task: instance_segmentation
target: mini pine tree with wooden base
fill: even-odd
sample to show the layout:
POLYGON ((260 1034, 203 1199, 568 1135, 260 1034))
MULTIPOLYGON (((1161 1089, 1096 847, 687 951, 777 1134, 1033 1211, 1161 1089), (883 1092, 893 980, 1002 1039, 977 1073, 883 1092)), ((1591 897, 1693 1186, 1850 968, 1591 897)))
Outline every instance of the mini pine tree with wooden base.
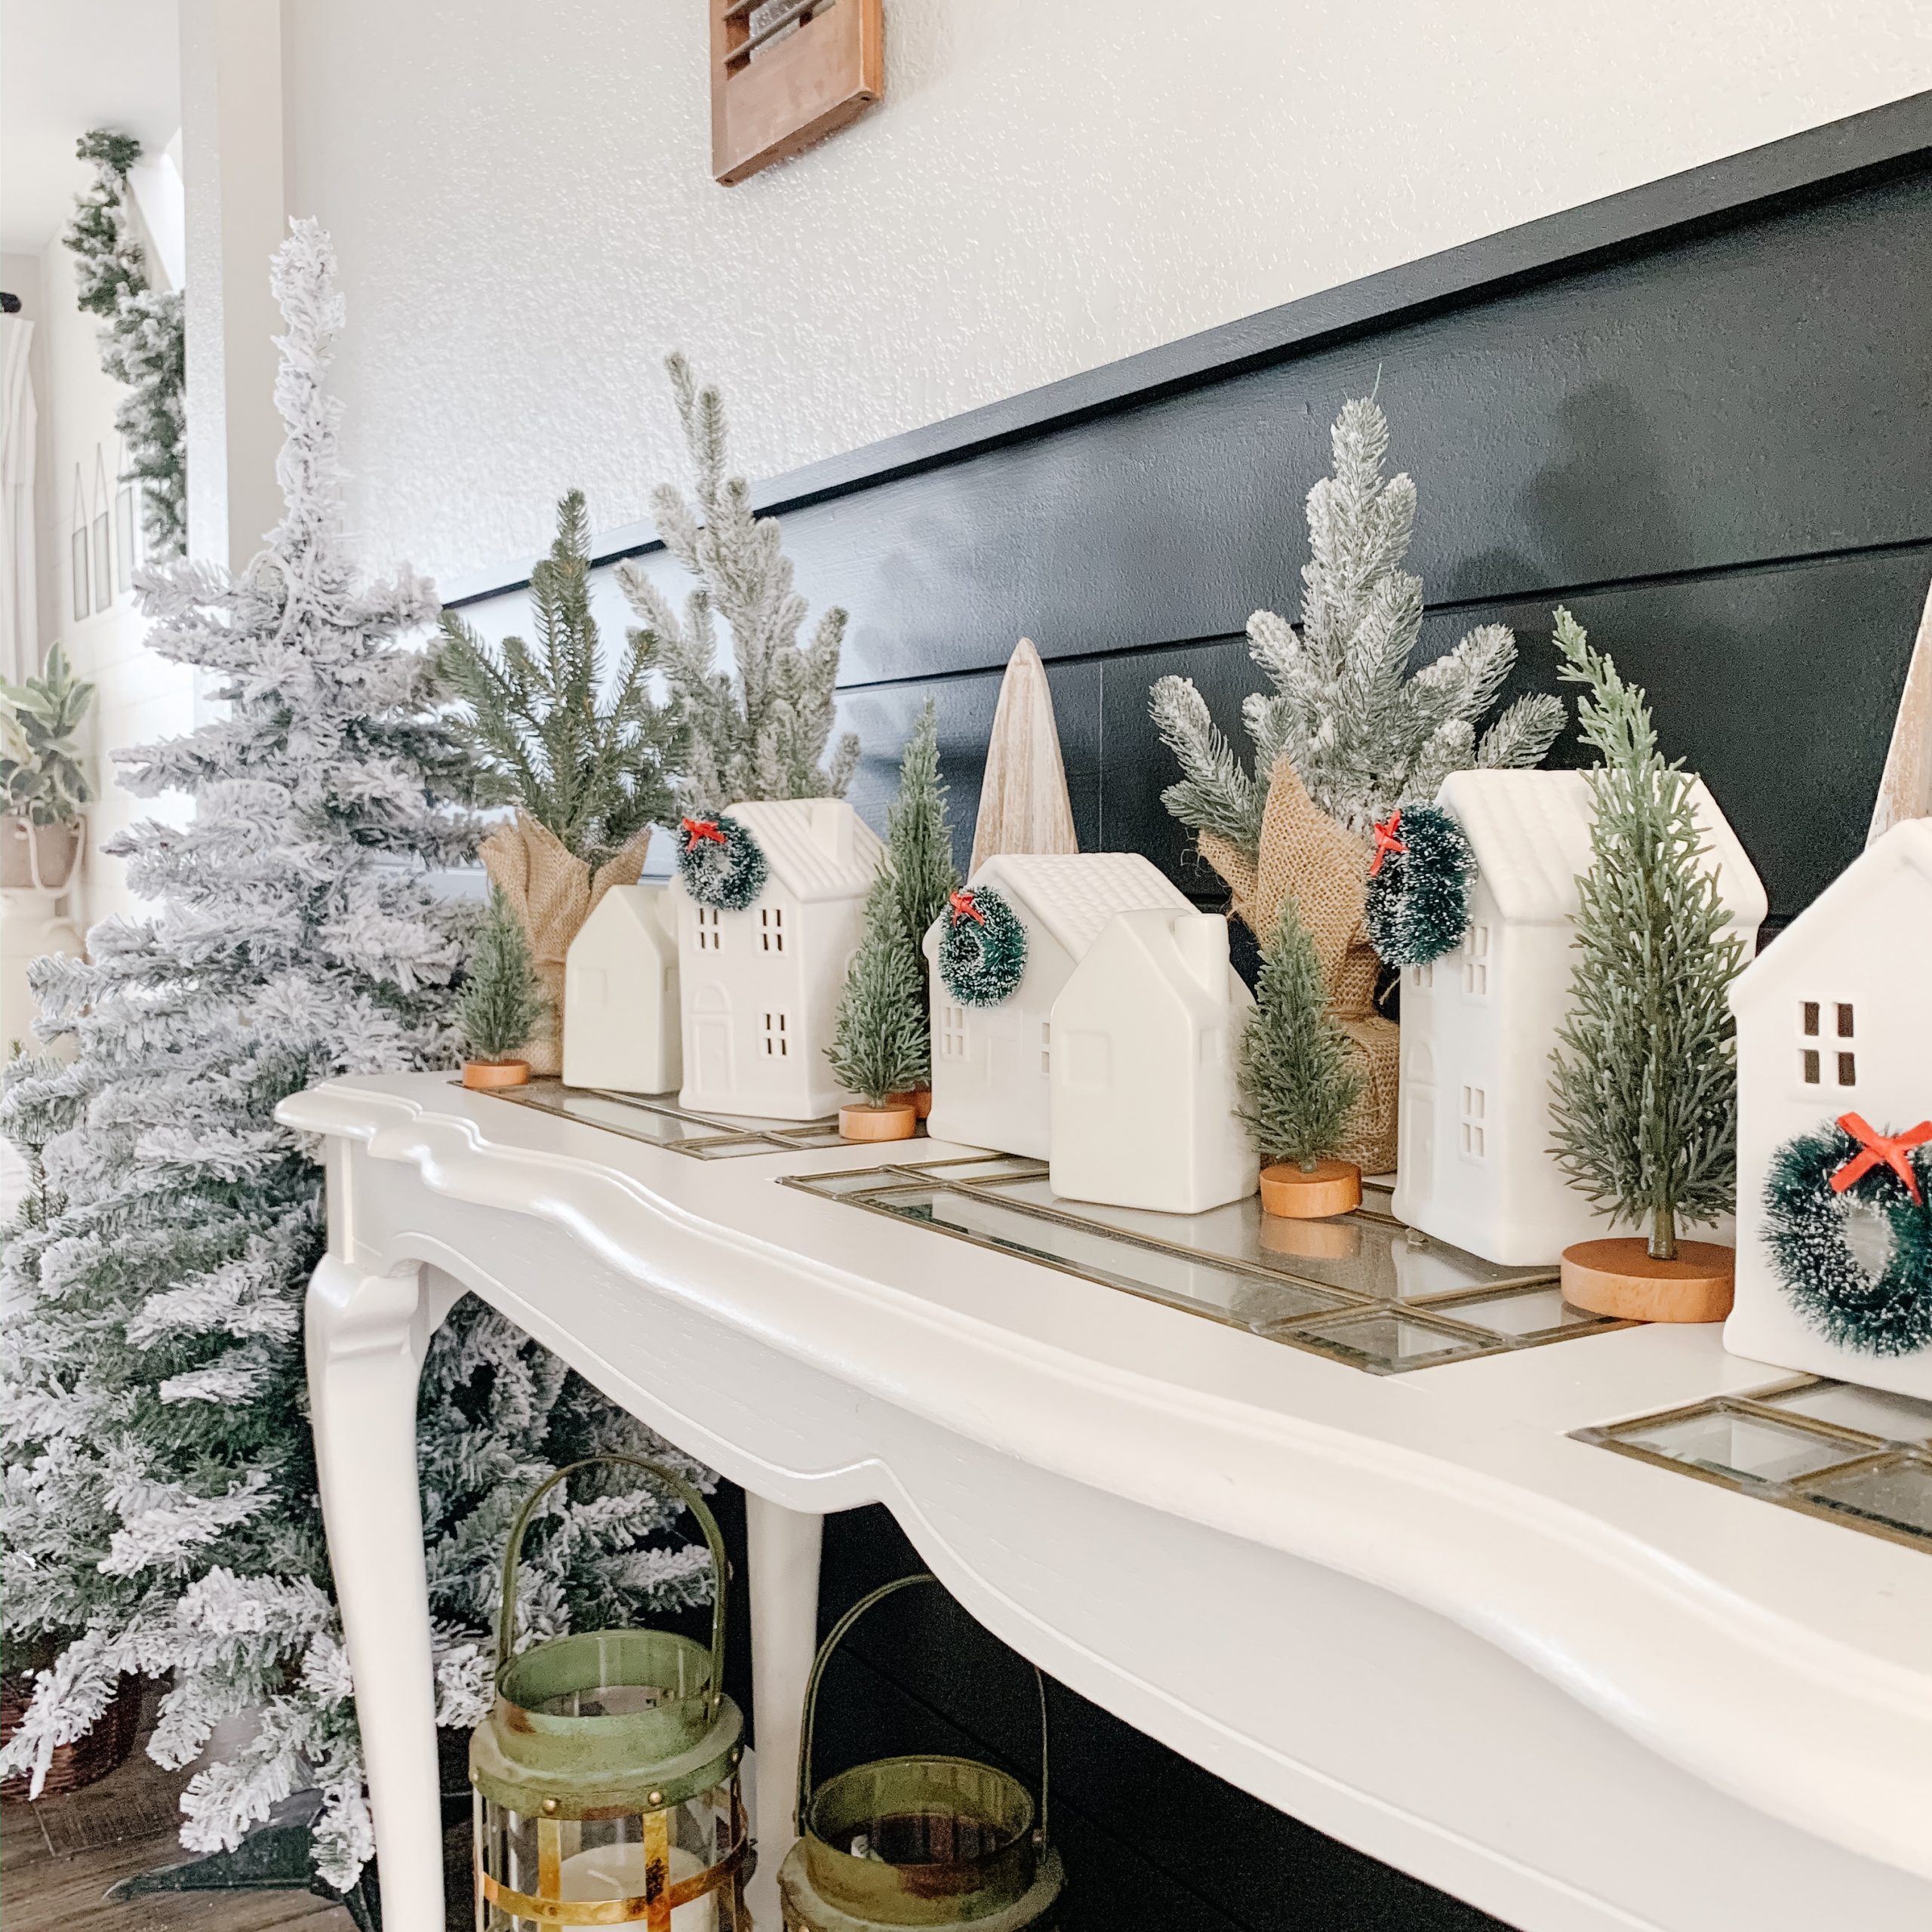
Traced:
POLYGON ((1312 938, 1291 895, 1284 901, 1278 924, 1264 949, 1254 1010, 1242 1035, 1238 1071, 1244 1117, 1263 1163, 1259 1180, 1265 1214, 1312 1220, 1346 1213, 1361 1203, 1361 1171, 1352 1164, 1334 1158, 1362 1083, 1346 1037, 1329 1014, 1327 987, 1312 938))
POLYGON ((1595 1312, 1633 1319, 1696 1322, 1722 1320, 1731 1307, 1735 1255, 1730 1247, 1680 1238, 1681 1224, 1708 1221, 1734 1206, 1736 1166, 1736 1048, 1727 989, 1744 962, 1693 801, 1693 777, 1661 755, 1644 691, 1627 684, 1566 610, 1557 611, 1555 633, 1564 680, 1586 687, 1578 707, 1580 732, 1604 760, 1592 776, 1592 868, 1580 879, 1571 1008, 1552 1056, 1553 1154, 1573 1184, 1611 1217, 1647 1229, 1647 1235, 1574 1244, 1561 1257, 1561 1289, 1567 1302, 1595 1312))
POLYGON ((488 912, 481 928, 457 1005, 457 1027, 467 1054, 462 1074, 465 1087, 484 1090, 521 1085, 530 1079, 530 1066, 518 1051, 535 1031, 543 1014, 543 1003, 521 922, 503 891, 493 889, 488 912))

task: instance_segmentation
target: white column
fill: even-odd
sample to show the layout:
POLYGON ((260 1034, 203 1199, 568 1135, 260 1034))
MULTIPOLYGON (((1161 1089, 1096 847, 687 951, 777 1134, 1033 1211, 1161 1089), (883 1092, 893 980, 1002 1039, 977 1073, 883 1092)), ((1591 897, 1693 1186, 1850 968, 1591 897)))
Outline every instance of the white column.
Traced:
MULTIPOLYGON (((331 1253, 312 1276, 306 1303, 307 1368, 321 1504, 352 1677, 373 1814, 386 1932, 445 1932, 442 1856, 432 1644, 415 1439, 417 1385, 435 1318, 420 1269, 378 1276, 331 1253)), ((331 1244, 346 1248, 343 1193, 331 1187, 331 1244)))
POLYGON ((269 291, 269 260, 288 232, 280 0, 180 0, 183 178, 185 207, 186 401, 189 555, 236 568, 246 563, 281 515, 281 500, 273 471, 283 432, 272 398, 280 319, 269 291))
POLYGON ((803 1696, 817 1647, 818 1589, 823 1522, 821 1515, 790 1511, 748 1492, 746 1497, 754 1700, 757 1741, 755 1778, 759 1859, 747 1894, 757 1932, 779 1932, 777 1872, 795 1840, 793 1819, 803 1696))

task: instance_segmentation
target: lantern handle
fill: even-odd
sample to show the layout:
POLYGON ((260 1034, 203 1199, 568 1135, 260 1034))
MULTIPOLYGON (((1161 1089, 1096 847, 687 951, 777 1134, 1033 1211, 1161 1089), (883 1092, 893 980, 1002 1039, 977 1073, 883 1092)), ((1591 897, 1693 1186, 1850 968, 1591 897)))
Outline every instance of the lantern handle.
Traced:
POLYGON ((525 1501, 511 1527, 503 1562, 502 1594, 497 1633, 497 1674, 499 1678, 512 1660, 516 1619, 516 1583, 524 1538, 538 1506, 549 1492, 578 1471, 597 1465, 623 1465, 645 1471, 672 1491, 697 1520, 709 1548, 715 1573, 708 1707, 714 1715, 721 1700, 724 1656, 728 1564, 721 1529, 701 1493, 691 1483, 661 1462, 629 1453, 605 1452, 583 1458, 561 1468, 540 1484, 525 1501))
MULTIPOLYGON (((811 1769, 817 1703, 822 1679, 834 1652, 854 1625, 882 1600, 915 1585, 937 1584, 937 1578, 928 1571, 898 1578, 876 1589, 849 1609, 832 1628, 815 1657, 806 1687, 800 1745, 795 1832, 805 1836, 813 1792, 811 1769)), ((1038 1698, 1041 1734, 1041 1757, 1038 1789, 1038 1830, 1041 1845, 1048 1843, 1049 1738, 1048 1707, 1044 1675, 1033 1666, 1038 1698)))

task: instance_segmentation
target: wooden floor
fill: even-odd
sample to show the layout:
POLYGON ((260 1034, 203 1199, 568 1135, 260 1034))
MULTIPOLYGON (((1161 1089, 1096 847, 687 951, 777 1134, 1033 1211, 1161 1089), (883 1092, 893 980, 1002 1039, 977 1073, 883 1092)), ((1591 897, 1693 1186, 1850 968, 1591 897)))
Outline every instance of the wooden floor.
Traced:
POLYGON ((255 1932, 300 1923, 313 1932, 352 1932, 350 1916, 341 1908, 299 1891, 146 1895, 123 1902, 106 1900, 107 1888, 124 1877, 189 1859, 179 1842, 177 1795, 186 1774, 163 1771, 145 1755, 145 1737, 130 1761, 103 1780, 68 1796, 0 1806, 0 1924, 6 1932, 255 1932))

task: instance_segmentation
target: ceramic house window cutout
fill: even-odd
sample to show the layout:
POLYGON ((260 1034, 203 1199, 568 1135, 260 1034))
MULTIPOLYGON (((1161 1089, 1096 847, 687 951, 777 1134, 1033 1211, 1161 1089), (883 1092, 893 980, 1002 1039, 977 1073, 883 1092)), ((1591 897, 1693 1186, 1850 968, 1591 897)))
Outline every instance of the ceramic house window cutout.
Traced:
POLYGON ((682 1079, 681 1022, 675 906, 668 888, 637 884, 606 890, 570 946, 566 958, 562 1078, 569 1085, 656 1095, 676 1091, 682 1079))
POLYGON ((767 860, 767 878, 757 897, 740 910, 699 906, 679 879, 672 885, 685 1008, 681 1104, 696 1109, 791 1120, 816 1119, 835 1112, 844 1098, 825 1058, 848 963, 860 938, 862 906, 883 849, 875 835, 842 800, 817 799, 733 804, 727 814, 749 835, 767 860))
POLYGON ((967 1052, 965 1012, 964 1008, 949 1003, 940 1006, 940 1057, 949 1059, 962 1059, 967 1052))
MULTIPOLYGON (((1893 1353, 1836 1340, 1798 1303, 1767 1238, 1766 1191, 1775 1161, 1792 1143, 1850 1115, 1880 1137, 1904 1136, 1932 1118, 1932 1030, 1924 1022, 1925 960, 1932 955, 1932 818, 1900 821, 1871 844, 1733 983, 1730 1002, 1737 1020, 1739 1097, 1736 1300, 1723 1332, 1726 1348, 1758 1361, 1923 1398, 1932 1398, 1932 1340, 1893 1353)), ((1836 1217, 1848 1251, 1873 1284, 1895 1259, 1898 1247, 1883 1210, 1849 1201, 1836 1217)))
POLYGON ((1044 1160, 1051 1156, 1051 1032, 1054 1004, 1074 970, 1116 913, 1131 912, 1193 912, 1190 902, 1148 860, 1134 854, 996 854, 974 871, 969 888, 995 891, 1004 898, 1026 930, 1026 964, 1017 987, 997 1006, 967 1007, 954 1002, 938 971, 937 952, 947 913, 929 930, 924 943, 936 1009, 957 1012, 958 1051, 943 1050, 934 1062, 933 1106, 928 1127, 933 1137, 1044 1160))
MULTIPOLYGON (((1478 864, 1460 962, 1452 955, 1432 980, 1416 972, 1403 985, 1398 1170, 1392 1211, 1407 1224, 1491 1261, 1509 1266, 1552 1263, 1567 1245, 1604 1234, 1606 1226, 1550 1159, 1549 1057, 1568 1004, 1577 878, 1589 868, 1592 795, 1585 773, 1537 769, 1464 771, 1446 780, 1435 800, 1461 824, 1478 864)), ((1721 898, 1749 953, 1767 909, 1764 891, 1743 849, 1706 786, 1698 780, 1694 797, 1718 870, 1721 898)), ((1780 1052, 1790 1051, 1791 1008, 1780 1013, 1780 1052)))
POLYGON ((1128 911, 1110 919, 1069 976, 1051 1011, 1050 1183, 1059 1198, 1191 1214, 1241 1200, 1256 1191, 1258 1161, 1241 1121, 1232 1046, 1254 1006, 1251 996, 1229 964, 1226 919, 1191 910, 1128 911))

